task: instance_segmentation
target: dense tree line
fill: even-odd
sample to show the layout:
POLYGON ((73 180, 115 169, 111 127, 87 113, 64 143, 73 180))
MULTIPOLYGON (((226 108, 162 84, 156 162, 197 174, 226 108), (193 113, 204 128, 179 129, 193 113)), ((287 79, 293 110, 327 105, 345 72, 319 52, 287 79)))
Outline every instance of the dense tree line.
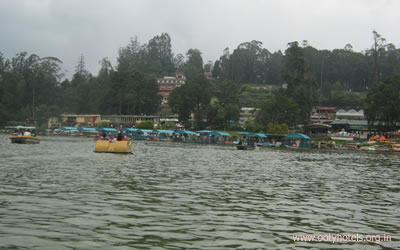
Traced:
MULTIPOLYGON (((323 90, 328 91, 331 85, 337 82, 341 82, 346 91, 366 91, 375 83, 385 77, 400 73, 400 49, 397 49, 394 44, 389 43, 376 32, 373 32, 374 43, 371 47, 362 52, 353 51, 352 45, 348 44, 342 49, 326 50, 319 50, 309 45, 307 41, 303 41, 301 46, 296 42, 287 44, 290 47, 297 43, 298 48, 296 53, 302 53, 305 67, 310 73, 309 77, 317 81, 323 90)), ((258 41, 253 41, 240 44, 231 54, 227 48, 223 51, 223 55, 214 63, 212 71, 215 77, 224 80, 230 80, 242 83, 280 85, 286 81, 283 76, 285 56, 287 56, 287 51, 283 53, 279 51, 273 53, 262 47, 262 42, 258 41)))
POLYGON ((368 92, 366 103, 366 113, 369 123, 369 127, 377 129, 380 131, 392 131, 399 127, 400 117, 400 75, 384 78, 383 81, 378 84, 374 85, 370 92, 368 92))
POLYGON ((62 61, 53 57, 42 57, 24 52, 9 59, 0 54, 0 110, 1 122, 34 120, 43 125, 48 118, 65 112, 73 113, 128 114, 155 114, 160 112, 160 98, 156 78, 181 72, 187 76, 187 84, 171 93, 169 105, 172 112, 178 114, 181 121, 188 126, 219 128, 233 126, 239 119, 240 107, 255 107, 260 109, 257 115, 256 123, 263 125, 285 122, 290 126, 307 123, 313 105, 329 105, 341 107, 363 105, 368 90, 377 90, 375 86, 383 79, 400 73, 400 50, 380 36, 377 32, 373 32, 374 42, 370 49, 356 53, 348 43, 343 49, 319 50, 306 43, 291 42, 285 51, 270 52, 258 41, 251 41, 240 44, 231 52, 227 47, 216 62, 203 62, 201 50, 189 49, 185 55, 173 53, 170 36, 166 33, 153 37, 145 44, 141 44, 137 38, 130 40, 128 44, 118 50, 117 64, 113 66, 107 58, 101 59, 99 71, 95 77, 85 69, 84 56, 80 56, 72 79, 65 79, 61 72, 62 61), (251 88, 250 84, 272 85, 271 89, 256 90, 251 88), (212 71, 215 81, 206 80, 203 73, 212 71), (281 88, 283 84, 287 84, 287 89, 281 88))

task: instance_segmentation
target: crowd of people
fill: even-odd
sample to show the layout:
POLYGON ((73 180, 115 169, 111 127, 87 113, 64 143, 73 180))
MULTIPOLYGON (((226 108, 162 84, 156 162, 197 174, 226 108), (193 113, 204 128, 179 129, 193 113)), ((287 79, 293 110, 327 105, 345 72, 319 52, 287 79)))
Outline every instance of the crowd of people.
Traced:
POLYGON ((123 135, 122 132, 119 132, 116 137, 114 136, 109 136, 105 133, 107 132, 103 132, 101 136, 97 139, 102 140, 107 140, 111 142, 120 141, 126 141, 131 140, 128 137, 123 135))

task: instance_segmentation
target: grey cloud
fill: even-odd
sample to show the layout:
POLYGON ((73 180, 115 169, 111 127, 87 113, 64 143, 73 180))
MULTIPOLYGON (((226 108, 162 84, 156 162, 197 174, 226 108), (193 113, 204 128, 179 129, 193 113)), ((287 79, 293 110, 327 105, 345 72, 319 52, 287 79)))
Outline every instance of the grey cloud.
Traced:
POLYGON ((360 51, 370 47, 372 40, 371 30, 375 29, 390 42, 399 45, 400 35, 397 31, 395 25, 400 22, 400 16, 396 12, 400 7, 400 1, 344 0, 306 0, 302 1, 290 0, 272 1, 260 0, 100 0, 19 0, 1 0, 0 5, 0 51, 8 57, 13 57, 17 52, 25 51, 43 56, 55 56, 64 61, 64 67, 71 75, 80 55, 84 54, 87 67, 91 73, 96 74, 99 67, 98 61, 105 56, 115 61, 119 47, 126 45, 131 37, 137 36, 142 43, 146 43, 150 38, 163 32, 171 34, 174 53, 184 53, 190 48, 201 49, 204 61, 217 60, 227 46, 232 50, 240 43, 253 40, 263 41, 264 47, 271 51, 284 50, 288 42, 308 40, 311 45, 319 49, 327 49, 342 48, 348 43, 352 44, 355 50, 360 51))

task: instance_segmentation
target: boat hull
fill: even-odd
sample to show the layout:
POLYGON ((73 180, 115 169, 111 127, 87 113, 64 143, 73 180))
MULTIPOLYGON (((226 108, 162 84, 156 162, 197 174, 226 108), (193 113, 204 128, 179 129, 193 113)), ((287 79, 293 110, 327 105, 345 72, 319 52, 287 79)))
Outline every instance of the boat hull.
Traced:
POLYGON ((347 137, 337 136, 333 136, 329 138, 331 138, 331 140, 335 140, 348 141, 352 141, 355 139, 352 137, 347 137))
POLYGON ((255 148, 255 146, 243 145, 238 145, 235 147, 239 150, 254 150, 255 148))
POLYGON ((131 150, 132 141, 121 141, 111 142, 107 140, 98 140, 96 143, 95 151, 93 152, 100 153, 113 153, 124 154, 128 154, 132 153, 131 150))
POLYGON ((39 144, 40 142, 40 136, 12 136, 10 137, 11 143, 24 144, 39 144))

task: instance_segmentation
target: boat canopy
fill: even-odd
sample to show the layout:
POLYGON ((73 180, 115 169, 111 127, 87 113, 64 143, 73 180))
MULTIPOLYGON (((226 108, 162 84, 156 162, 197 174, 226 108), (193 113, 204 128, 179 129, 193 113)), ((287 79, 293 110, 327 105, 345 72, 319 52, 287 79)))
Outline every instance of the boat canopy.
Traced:
POLYGON ((100 128, 97 130, 101 131, 108 132, 118 132, 118 130, 114 128, 100 128))
POLYGON ((176 130, 175 129, 174 134, 183 134, 192 135, 196 135, 196 133, 191 131, 183 130, 176 130))
POLYGON ((253 137, 264 138, 268 138, 268 136, 264 134, 260 133, 253 133, 243 132, 239 134, 241 134, 241 135, 249 137, 253 137))
POLYGON ((20 125, 16 126, 8 126, 4 128, 13 129, 36 129, 36 127, 29 126, 25 126, 20 125))
POLYGON ((140 129, 134 128, 126 128, 122 130, 124 130, 125 131, 132 132, 136 132, 140 129))
POLYGON ((159 133, 172 134, 174 133, 174 130, 161 130, 163 129, 157 130, 157 129, 152 131, 155 133, 159 133))
POLYGON ((208 136, 208 135, 212 133, 214 131, 206 130, 201 130, 196 132, 202 135, 204 135, 204 134, 208 136))
POLYGON ((222 132, 214 131, 216 132, 211 132, 210 135, 223 136, 232 136, 228 133, 226 132, 222 132))
POLYGON ((310 137, 307 136, 303 134, 297 133, 299 134, 289 134, 284 138, 291 139, 297 139, 310 140, 310 137))
POLYGON ((58 128, 61 130, 68 130, 70 131, 75 130, 79 130, 75 127, 70 127, 65 126, 58 128))
POLYGON ((97 132, 97 129, 95 128, 89 128, 86 127, 82 128, 78 128, 79 130, 89 132, 97 132))
POLYGON ((155 133, 154 130, 146 129, 139 129, 135 132, 140 133, 155 133))

